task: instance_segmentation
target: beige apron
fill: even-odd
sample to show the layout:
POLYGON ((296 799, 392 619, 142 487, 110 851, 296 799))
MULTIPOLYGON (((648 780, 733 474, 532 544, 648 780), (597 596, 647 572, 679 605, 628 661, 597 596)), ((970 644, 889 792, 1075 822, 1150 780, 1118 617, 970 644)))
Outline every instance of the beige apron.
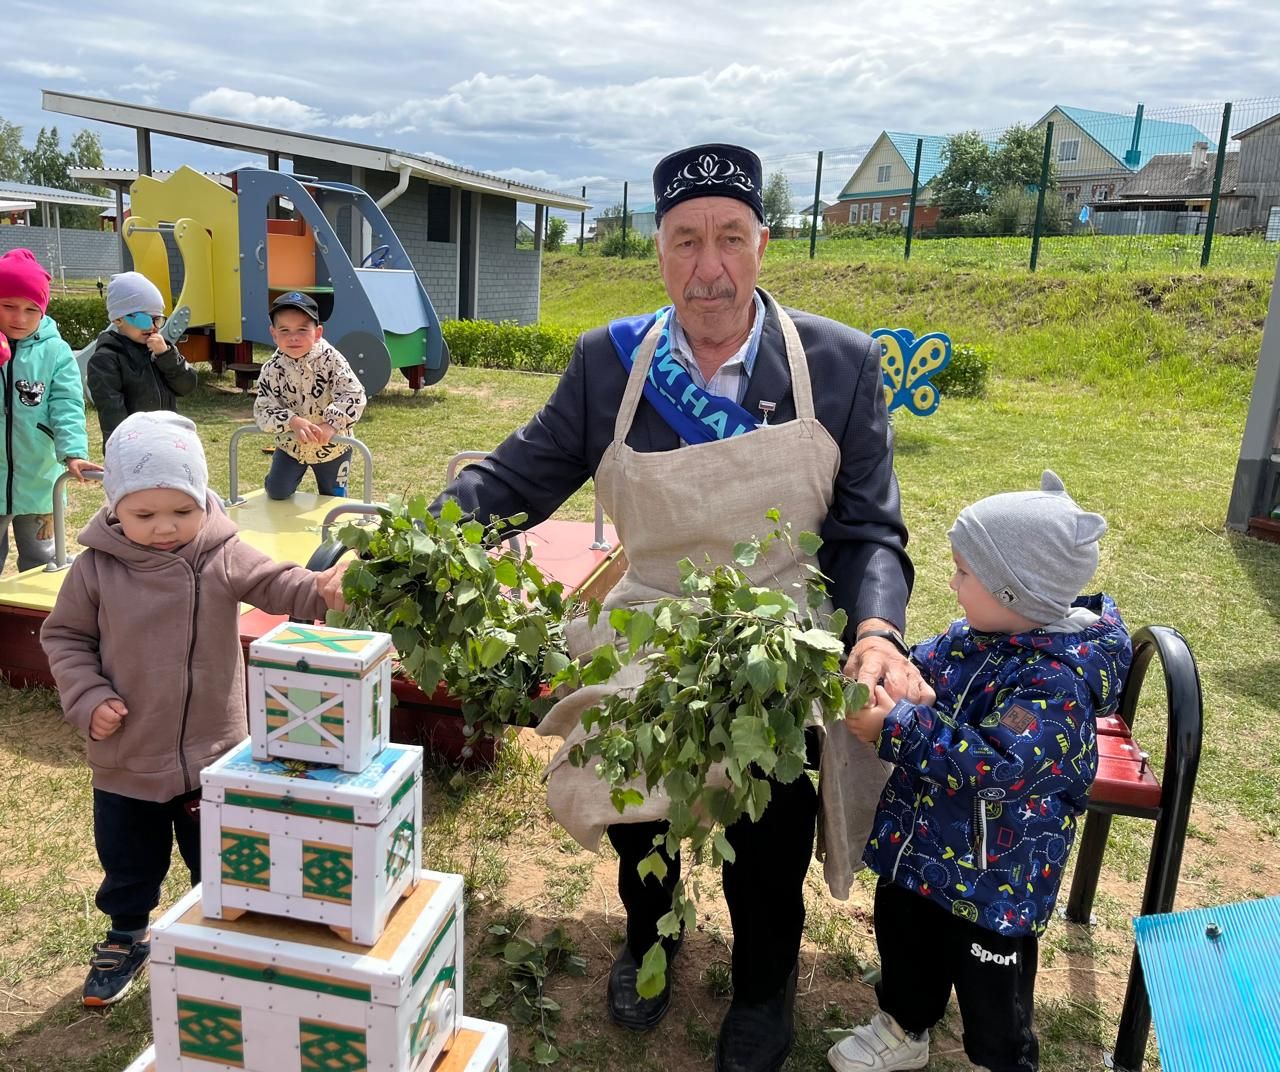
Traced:
MULTIPOLYGON (((655 324, 637 352, 616 419, 614 437, 595 474, 597 495, 618 531, 629 568, 604 601, 605 608, 649 605, 661 598, 680 595, 679 560, 688 557, 698 565, 732 563, 735 543, 771 531, 765 512, 775 506, 794 532, 819 532, 830 507, 840 460, 839 447, 815 416, 808 364, 793 321, 765 294, 782 323, 797 419, 734 437, 661 452, 638 452, 625 445, 660 333, 655 324)), ((641 669, 628 664, 607 683, 583 688, 557 702, 537 730, 541 735, 565 737, 565 743, 548 765, 548 803, 555 817, 579 843, 595 852, 605 827, 614 823, 665 819, 669 803, 659 789, 647 795, 645 802, 618 815, 594 762, 580 769, 567 762, 570 749, 585 737, 581 716, 611 694, 635 690, 642 682, 641 669)), ((846 899, 870 829, 876 803, 891 768, 840 726, 828 735, 822 729, 818 854, 833 896, 846 899)), ((804 584, 806 574, 780 541, 747 572, 753 583, 790 592, 803 607, 803 595, 792 586, 804 584)), ((567 623, 569 654, 575 658, 617 638, 604 613, 592 630, 583 617, 567 623)))

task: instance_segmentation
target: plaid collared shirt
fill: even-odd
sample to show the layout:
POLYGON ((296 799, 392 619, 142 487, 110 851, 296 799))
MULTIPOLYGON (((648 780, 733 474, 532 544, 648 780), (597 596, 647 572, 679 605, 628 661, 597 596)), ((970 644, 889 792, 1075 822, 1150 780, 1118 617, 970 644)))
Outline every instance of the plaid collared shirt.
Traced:
POLYGON ((671 334, 671 352, 700 388, 712 394, 731 399, 740 404, 745 394, 747 385, 754 367, 764 323, 765 313, 763 301, 758 291, 754 295, 754 320, 752 330, 744 345, 718 369, 709 382, 705 379, 692 353, 690 345, 678 320, 674 324, 671 334))

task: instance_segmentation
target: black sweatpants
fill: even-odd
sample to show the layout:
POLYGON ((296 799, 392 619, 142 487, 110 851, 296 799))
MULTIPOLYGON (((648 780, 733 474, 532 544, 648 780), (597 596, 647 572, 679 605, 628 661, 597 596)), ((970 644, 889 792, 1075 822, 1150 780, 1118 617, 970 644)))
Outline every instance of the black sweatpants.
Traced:
MULTIPOLYGON (((732 973, 735 1000, 750 1003, 766 1000, 782 988, 797 960, 805 917, 803 883, 813 851, 817 811, 817 792, 806 773, 788 784, 771 780, 771 801, 758 822, 743 818, 725 830, 737 859, 722 868, 724 890, 733 928, 732 973)), ((666 822, 610 825, 608 835, 620 857, 618 891, 627 913, 627 944, 638 960, 657 939, 656 921, 670 909, 671 890, 680 874, 680 860, 668 861, 668 873, 661 884, 651 875, 641 881, 635 868, 652 849, 654 836, 667 832, 666 822)))
POLYGON ((1038 1069, 1039 1045, 1033 1030, 1034 988, 1038 959, 1038 939, 1033 935, 1006 937, 955 915, 918 894, 882 880, 875 893, 874 922, 883 978, 876 988, 881 1009, 894 1018, 904 1030, 917 1035, 933 1027, 942 1018, 953 986, 963 1021, 965 1052, 972 1062, 994 1072, 1034 1072, 1038 1069))
POLYGON ((105 874, 94 903, 111 919, 111 930, 138 931, 148 926, 151 911, 159 904, 161 888, 170 867, 173 841, 176 837, 180 853, 189 870, 193 886, 200 882, 200 832, 199 809, 201 793, 199 789, 164 802, 152 802, 94 789, 94 830, 97 853, 105 874))

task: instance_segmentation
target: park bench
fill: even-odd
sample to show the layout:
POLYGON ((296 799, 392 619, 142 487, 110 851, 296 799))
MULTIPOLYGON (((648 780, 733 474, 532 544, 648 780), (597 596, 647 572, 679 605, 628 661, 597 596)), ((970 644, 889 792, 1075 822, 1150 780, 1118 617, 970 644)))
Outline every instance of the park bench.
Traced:
MULTIPOLYGON (((1172 912, 1201 750, 1203 706, 1197 667, 1185 639, 1174 629, 1152 625, 1133 634, 1133 663, 1115 715, 1098 720, 1098 771, 1090 796, 1065 914, 1071 922, 1089 924, 1112 817, 1118 815, 1139 817, 1155 823, 1140 915, 1172 912), (1134 733, 1134 719, 1149 664, 1157 654, 1162 664, 1167 704, 1166 745, 1162 776, 1158 779, 1134 733)), ((1141 1070, 1152 1017, 1140 959, 1135 947, 1115 1045, 1113 1068, 1127 1072, 1141 1070)))

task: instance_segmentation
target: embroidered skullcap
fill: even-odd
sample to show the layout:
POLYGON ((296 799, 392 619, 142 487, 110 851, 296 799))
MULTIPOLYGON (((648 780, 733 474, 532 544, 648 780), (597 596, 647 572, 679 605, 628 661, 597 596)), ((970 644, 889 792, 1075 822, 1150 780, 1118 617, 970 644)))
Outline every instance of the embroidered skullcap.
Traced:
POLYGON ((760 221, 764 222, 761 161, 756 154, 741 146, 713 143, 689 147, 670 154, 659 162, 654 171, 655 224, 660 224, 664 214, 680 202, 698 197, 728 197, 742 201, 750 207, 760 221))

